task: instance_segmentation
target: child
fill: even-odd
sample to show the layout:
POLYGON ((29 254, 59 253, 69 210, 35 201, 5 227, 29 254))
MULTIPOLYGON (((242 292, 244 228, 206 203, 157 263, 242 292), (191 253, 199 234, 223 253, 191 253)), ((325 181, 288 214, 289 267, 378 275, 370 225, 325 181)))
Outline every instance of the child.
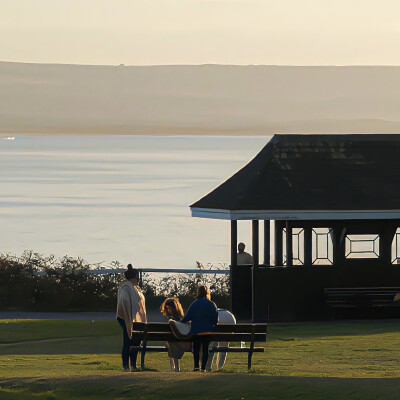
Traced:
MULTIPOLYGON (((181 341, 183 342, 168 342, 168 353, 170 360, 171 369, 178 373, 180 370, 180 361, 185 351, 191 351, 191 342, 187 341, 187 342, 181 341)), ((162 314, 169 319, 180 321, 184 315, 182 307, 178 299, 174 297, 170 297, 165 300, 162 304, 160 308, 162 314)))

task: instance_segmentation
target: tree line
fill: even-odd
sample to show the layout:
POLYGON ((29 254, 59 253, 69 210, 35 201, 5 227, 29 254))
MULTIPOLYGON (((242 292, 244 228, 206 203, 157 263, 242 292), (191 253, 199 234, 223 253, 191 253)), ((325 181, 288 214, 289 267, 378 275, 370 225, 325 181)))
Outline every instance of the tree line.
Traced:
MULTIPOLYGON (((112 262, 108 265, 98 264, 90 264, 83 259, 66 256, 58 258, 53 255, 47 256, 31 251, 26 251, 20 256, 5 254, 0 254, 0 310, 50 311, 111 311, 115 309, 118 285, 124 278, 122 273, 107 273, 95 274, 90 271, 94 269, 119 269, 124 267, 117 261, 112 262)), ((156 310, 166 297, 173 296, 179 297, 182 304, 187 307, 193 299, 198 285, 206 284, 210 287, 213 299, 219 307, 229 308, 230 304, 229 295, 229 275, 177 274, 167 274, 159 277, 155 274, 148 273, 143 274, 142 287, 146 298, 147 308, 156 310)), ((204 269, 203 265, 197 261, 198 270, 204 269)))

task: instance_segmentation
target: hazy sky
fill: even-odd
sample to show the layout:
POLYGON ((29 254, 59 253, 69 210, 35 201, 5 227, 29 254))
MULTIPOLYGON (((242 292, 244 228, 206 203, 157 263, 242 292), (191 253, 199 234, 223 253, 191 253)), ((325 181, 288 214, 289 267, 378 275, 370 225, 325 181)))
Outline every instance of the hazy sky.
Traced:
POLYGON ((400 0, 0 0, 0 60, 7 61, 94 64, 125 64, 129 65, 218 63, 225 64, 347 65, 352 64, 400 65, 400 0))

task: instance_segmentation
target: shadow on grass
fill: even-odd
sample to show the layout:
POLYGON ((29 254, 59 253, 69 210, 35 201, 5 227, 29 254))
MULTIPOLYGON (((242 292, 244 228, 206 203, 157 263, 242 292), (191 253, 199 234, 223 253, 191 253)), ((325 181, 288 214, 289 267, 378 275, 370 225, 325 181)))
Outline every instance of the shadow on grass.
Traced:
POLYGON ((396 378, 355 379, 351 378, 321 378, 277 377, 257 376, 250 374, 223 374, 215 373, 209 374, 187 373, 155 373, 144 372, 140 373, 108 376, 73 377, 48 380, 44 379, 20 378, 0 379, 0 399, 16 400, 30 398, 54 400, 90 398, 91 399, 130 399, 128 398, 155 400, 162 399, 185 399, 189 400, 218 399, 308 399, 361 399, 365 400, 374 399, 397 399, 400 386, 400 379, 396 378))
POLYGON ((119 353, 122 342, 120 335, 113 335, 111 336, 94 337, 88 336, 42 340, 13 343, 8 343, 0 345, 0 355, 33 355, 37 354, 48 355, 73 354, 96 354, 100 353, 105 354, 112 354, 119 353))

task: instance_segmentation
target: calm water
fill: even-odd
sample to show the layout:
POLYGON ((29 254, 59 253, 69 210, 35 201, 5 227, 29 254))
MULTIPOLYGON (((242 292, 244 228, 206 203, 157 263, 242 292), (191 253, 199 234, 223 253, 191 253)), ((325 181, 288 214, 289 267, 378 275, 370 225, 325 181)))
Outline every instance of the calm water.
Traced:
MULTIPOLYGON (((201 137, 87 136, 65 135, 60 136, 28 135, 9 140, 0 137, 0 216, 1 220, 0 241, 0 252, 20 255, 25 248, 46 254, 80 256, 90 262, 107 262, 118 260, 123 263, 131 262, 140 267, 194 267, 196 259, 203 262, 229 262, 229 222, 192 218, 188 206, 214 188, 244 165, 269 141, 270 137, 201 137)), ((251 229, 249 221, 239 224, 239 239, 249 242, 251 229)))

